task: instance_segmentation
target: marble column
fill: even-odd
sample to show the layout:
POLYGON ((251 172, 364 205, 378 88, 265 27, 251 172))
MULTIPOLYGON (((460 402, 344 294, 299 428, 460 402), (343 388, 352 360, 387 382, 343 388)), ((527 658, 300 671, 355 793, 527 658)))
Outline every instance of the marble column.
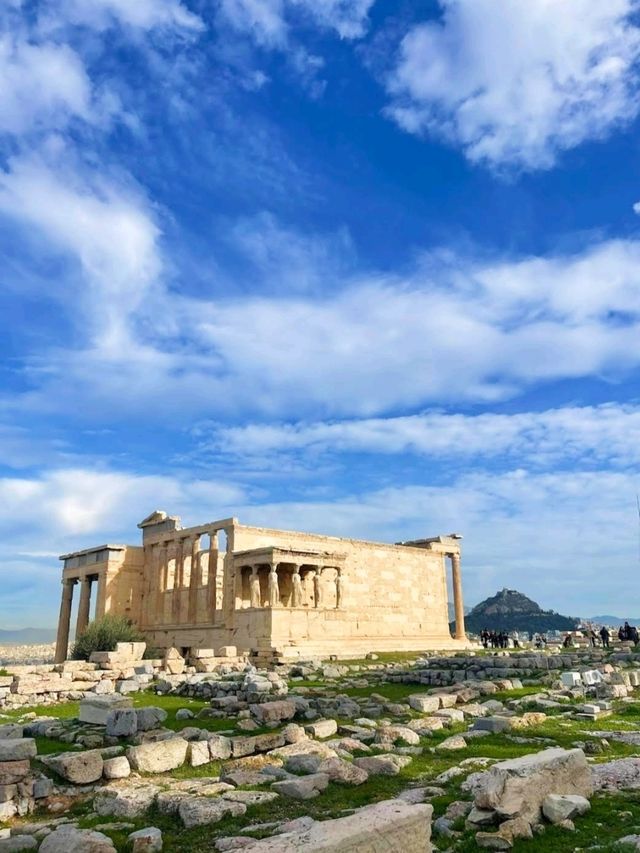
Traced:
POLYGON ((86 576, 81 579, 80 598, 77 617, 76 628, 76 638, 85 631, 89 622, 91 597, 92 577, 86 576))
POLYGON ((77 579, 66 579, 62 581, 62 593, 57 635, 55 657, 55 662, 60 663, 66 660, 68 652, 71 613, 73 596, 73 589, 77 579))
POLYGON ((181 616, 181 602, 184 572, 184 540, 180 539, 176 541, 175 552, 175 559, 174 582, 171 606, 171 621, 175 624, 179 624, 181 616))
POLYGON ((452 574, 452 582, 454 599, 455 619, 455 639, 462 640, 466 639, 464 615, 464 609, 462 588, 460 564, 460 554, 456 552, 451 554, 452 574))
POLYGON ((191 560, 189 589, 188 623, 195 624, 197 620, 198 590, 201 583, 201 567, 200 536, 196 536, 192 542, 191 553, 191 560))
POLYGON ((337 568, 337 572, 335 581, 336 591, 336 607, 337 609, 341 608, 344 604, 345 584, 345 580, 341 568, 337 568))
POLYGON ((164 594, 167 588, 168 576, 168 553, 166 543, 159 543, 154 546, 154 551, 157 550, 157 558, 154 562, 154 570, 157 574, 155 613, 152 621, 154 625, 160 624, 164 622, 164 594))
POLYGON ((218 623, 219 619, 217 611, 217 588, 218 566, 218 532, 214 531, 210 533, 210 547, 207 558, 208 560, 208 581, 206 621, 214 625, 218 623))
POLYGON ((97 596, 95 614, 96 620, 104 616, 106 612, 107 596, 107 573, 105 569, 98 574, 97 591, 97 596))

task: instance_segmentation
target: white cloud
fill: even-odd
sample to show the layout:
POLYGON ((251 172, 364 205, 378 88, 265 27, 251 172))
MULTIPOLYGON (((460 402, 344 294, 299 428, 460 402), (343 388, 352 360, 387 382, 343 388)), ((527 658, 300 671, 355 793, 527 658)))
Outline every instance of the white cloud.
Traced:
POLYGON ((220 0, 220 11, 223 19, 237 31, 248 34, 261 46, 272 48, 283 49, 287 46, 293 24, 299 19, 336 32, 342 38, 351 39, 363 36, 366 30, 368 13, 376 0, 220 0))
POLYGON ((232 456, 264 459, 270 455, 302 453, 307 459, 310 454, 362 453, 391 454, 409 453, 438 458, 464 461, 505 457, 538 466, 579 461, 590 466, 601 464, 632 466, 640 463, 640 408, 632 405, 603 404, 599 406, 567 407, 538 412, 469 415, 428 412, 411 416, 327 422, 280 424, 250 424, 245 426, 208 428, 203 425, 196 430, 205 453, 215 451, 232 456))
POLYGON ((69 468, 47 471, 33 478, 0 478, 0 502, 5 509, 0 524, 4 540, 16 547, 33 549, 35 543, 51 550, 51 546, 66 547, 78 542, 98 544, 92 537, 125 537, 125 541, 135 543, 138 535, 134 525, 156 507, 166 506, 178 513, 183 513, 197 523, 202 514, 223 513, 218 517, 227 517, 226 512, 234 504, 240 503, 244 495, 234 484, 192 480, 179 476, 136 475, 124 472, 69 468), (31 539, 34 530, 40 531, 37 543, 31 539))
POLYGON ((68 161, 61 140, 52 140, 49 159, 36 156, 19 156, 9 161, 8 171, 0 173, 0 211, 32 228, 38 228, 55 250, 63 252, 78 262, 83 274, 84 292, 73 294, 72 301, 82 306, 84 323, 90 320, 96 343, 105 353, 125 344, 129 317, 149 294, 160 273, 161 263, 156 244, 159 230, 143 198, 131 188, 126 188, 102 175, 93 174, 68 161))
POLYGON ((92 119, 92 86, 81 58, 68 46, 47 42, 36 44, 3 34, 0 38, 0 131, 21 134, 38 127, 53 128, 64 127, 72 116, 87 120, 92 119))
POLYGON ((140 30, 165 29, 191 31, 197 31, 205 28, 202 20, 178 0, 89 0, 63 0, 55 13, 49 12, 46 20, 49 27, 55 22, 59 24, 87 25, 100 30, 105 29, 115 22, 140 30))
POLYGON ((444 19, 413 26, 402 40, 394 69, 385 83, 392 99, 387 111, 404 130, 417 134, 430 133, 459 145, 471 161, 497 166, 505 164, 532 169, 551 167, 560 151, 572 148, 586 140, 602 138, 638 114, 638 61, 640 54, 640 31, 631 17, 639 8, 637 0, 509 0, 497 5, 494 0, 440 0, 444 19))
MULTIPOLYGON (((85 331, 74 348, 48 354, 46 375, 18 404, 49 410, 67 407, 81 388, 87 417, 110 416, 115 404, 120 411, 145 413, 149 405, 158 405, 157 417, 178 421, 252 411, 278 417, 364 416, 442 402, 499 400, 514 395, 531 384, 579 377, 620 378, 640 364, 640 242, 607 240, 575 254, 488 262, 450 256, 431 256, 405 277, 328 274, 334 289, 323 288, 322 267, 326 259, 314 240, 290 245, 301 283, 318 281, 322 295, 285 293, 232 296, 225 290, 215 296, 216 283, 200 298, 170 292, 162 280, 162 259, 158 245, 158 225, 143 199, 118 187, 52 177, 30 161, 18 161, 5 179, 0 204, 6 211, 41 229, 50 240, 79 260, 89 285, 83 299, 68 299, 69 311, 85 331), (44 198, 55 198, 59 204, 45 205, 44 198), (168 397, 175 406, 163 406, 168 397)), ((246 240, 259 268, 247 278, 252 287, 270 281, 274 257, 257 232, 261 219, 229 239, 246 240)), ((273 234, 273 220, 265 218, 266 235, 273 234)))

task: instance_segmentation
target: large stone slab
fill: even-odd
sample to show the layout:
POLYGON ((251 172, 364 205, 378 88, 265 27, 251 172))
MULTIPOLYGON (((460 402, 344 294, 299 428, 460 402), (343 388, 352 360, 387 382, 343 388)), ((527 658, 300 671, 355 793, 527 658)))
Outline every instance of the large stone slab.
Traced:
POLYGON ((133 708, 133 701, 131 698, 117 694, 109 694, 102 696, 97 696, 83 699, 80 703, 79 718, 81 722, 97 725, 101 725, 106 726, 108 717, 111 711, 133 708))
POLYGON ((185 763, 187 755, 188 742, 182 738, 176 737, 157 742, 145 743, 138 746, 133 746, 128 749, 126 754, 132 768, 141 772, 160 773, 175 769, 185 763))
POLYGON ((307 853, 385 853, 431 853, 431 828, 432 806, 423 804, 411 805, 399 800, 388 800, 366 807, 347 817, 314 823, 308 830, 283 834, 244 846, 243 853, 293 853, 298 850, 307 853))
POLYGON ((102 777, 104 764, 102 756, 99 750, 90 750, 81 752, 67 752, 52 756, 42 756, 41 761, 64 779, 75 784, 83 785, 95 782, 102 777))
POLYGON ((44 839, 40 848, 40 853, 115 853, 115 848, 112 841, 105 835, 99 832, 88 830, 81 830, 74 827, 60 827, 44 839))
POLYGON ((6 738, 0 740, 0 762, 11 761, 19 761, 32 758, 36 756, 37 752, 36 744, 34 738, 6 738))
POLYGON ((583 751, 579 749, 566 750, 558 748, 551 748, 529 755, 495 764, 487 771, 470 780, 470 786, 475 796, 475 806, 480 809, 492 809, 500 818, 509 819, 523 817, 532 823, 540 819, 543 801, 549 794, 568 794, 589 797, 593 792, 592 776, 583 751))

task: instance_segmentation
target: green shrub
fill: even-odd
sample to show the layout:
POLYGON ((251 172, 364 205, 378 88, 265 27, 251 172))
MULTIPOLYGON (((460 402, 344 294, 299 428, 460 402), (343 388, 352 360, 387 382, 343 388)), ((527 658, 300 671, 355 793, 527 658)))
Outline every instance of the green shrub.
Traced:
POLYGON ((90 623, 82 634, 76 638, 71 655, 72 659, 81 660, 87 660, 94 651, 114 651, 118 642, 139 642, 144 641, 144 637, 132 624, 126 617, 108 614, 90 623))
POLYGON ((0 668, 0 677, 7 677, 11 674, 5 669, 3 668, 0 668))

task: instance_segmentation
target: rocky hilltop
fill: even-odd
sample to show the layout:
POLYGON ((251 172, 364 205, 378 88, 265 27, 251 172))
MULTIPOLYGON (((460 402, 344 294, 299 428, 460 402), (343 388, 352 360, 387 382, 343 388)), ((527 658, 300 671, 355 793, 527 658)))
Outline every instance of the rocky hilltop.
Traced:
POLYGON ((474 607, 465 618, 466 630, 473 633, 480 633, 481 629, 532 632, 544 632, 553 630, 566 631, 575 629, 578 623, 577 619, 561 615, 552 610, 548 611, 542 610, 537 603, 518 591, 504 588, 493 596, 486 599, 474 607))

